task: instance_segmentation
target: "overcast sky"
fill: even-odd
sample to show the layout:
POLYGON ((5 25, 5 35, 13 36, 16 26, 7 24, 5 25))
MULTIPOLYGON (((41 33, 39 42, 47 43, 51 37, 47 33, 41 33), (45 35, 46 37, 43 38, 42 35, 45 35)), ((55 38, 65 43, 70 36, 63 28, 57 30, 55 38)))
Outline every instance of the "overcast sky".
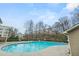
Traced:
POLYGON ((29 4, 30 3, 26 4, 0 4, 0 16, 4 24, 8 26, 12 26, 16 28, 21 32, 23 33, 24 31, 24 24, 26 21, 31 19, 36 23, 40 21, 42 21, 47 24, 51 25, 55 23, 55 22, 59 20, 57 19, 63 16, 67 16, 66 15, 68 16, 70 12, 74 10, 74 8, 76 8, 79 4, 65 4, 67 3, 60 4, 58 3, 54 4, 56 3, 52 4, 54 3, 50 4, 51 3, 47 4, 49 3, 40 4, 36 3, 38 4, 31 4, 33 3, 29 4))

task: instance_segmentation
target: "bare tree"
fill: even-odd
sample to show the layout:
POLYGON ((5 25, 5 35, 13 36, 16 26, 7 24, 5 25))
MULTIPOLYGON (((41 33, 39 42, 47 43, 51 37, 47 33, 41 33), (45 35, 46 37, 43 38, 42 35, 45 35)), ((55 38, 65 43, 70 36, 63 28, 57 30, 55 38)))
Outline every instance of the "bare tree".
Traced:
POLYGON ((11 36, 13 31, 13 27, 10 27, 9 30, 9 38, 11 36))
POLYGON ((61 28, 62 26, 63 31, 64 31, 70 28, 70 22, 67 16, 63 17, 62 16, 59 20, 61 28))
POLYGON ((39 33, 39 37, 41 40, 41 34, 43 31, 43 26, 44 28, 43 24, 44 25, 42 21, 41 21, 37 23, 37 26, 38 30, 37 30, 39 33))
POLYGON ((49 35, 51 31, 52 33, 52 26, 49 25, 48 28, 48 33, 49 35))
POLYGON ((53 27, 54 30, 57 34, 58 32, 61 33, 66 30, 70 28, 71 27, 69 19, 66 15, 65 17, 62 17, 58 19, 59 21, 60 22, 55 22, 55 25, 54 23, 53 27))
POLYGON ((43 39, 46 40, 45 36, 46 36, 47 24, 44 24, 43 29, 43 39))
POLYGON ((34 31, 35 37, 37 40, 38 32, 38 25, 36 23, 34 31))
POLYGON ((71 19, 72 21, 72 25, 78 24, 79 22, 79 7, 78 7, 73 11, 71 19))
POLYGON ((55 22, 55 24, 53 26, 53 30, 54 30, 56 34, 60 32, 61 32, 61 26, 60 22, 55 22))
POLYGON ((19 29, 14 28, 14 30, 13 30, 15 34, 15 36, 17 36, 18 30, 19 29))
POLYGON ((33 24, 34 24, 32 20, 30 20, 26 22, 25 25, 25 34, 31 35, 33 38, 33 24))

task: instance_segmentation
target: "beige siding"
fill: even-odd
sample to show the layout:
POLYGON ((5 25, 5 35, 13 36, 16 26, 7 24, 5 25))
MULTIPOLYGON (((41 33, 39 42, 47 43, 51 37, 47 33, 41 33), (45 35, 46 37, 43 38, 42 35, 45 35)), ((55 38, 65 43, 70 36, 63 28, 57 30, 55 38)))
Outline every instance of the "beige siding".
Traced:
POLYGON ((71 54, 74 56, 79 56, 79 28, 69 33, 69 41, 71 49, 71 54))

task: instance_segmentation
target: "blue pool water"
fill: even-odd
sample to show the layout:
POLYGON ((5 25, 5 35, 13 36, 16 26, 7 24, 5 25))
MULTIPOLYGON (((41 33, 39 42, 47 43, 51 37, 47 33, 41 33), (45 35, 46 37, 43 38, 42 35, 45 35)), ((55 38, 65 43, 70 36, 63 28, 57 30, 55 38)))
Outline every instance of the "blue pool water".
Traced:
POLYGON ((42 50, 51 46, 66 45, 64 43, 56 42, 41 41, 39 42, 40 41, 36 41, 34 42, 28 42, 22 43, 12 44, 2 47, 2 50, 6 52, 34 52, 42 50))

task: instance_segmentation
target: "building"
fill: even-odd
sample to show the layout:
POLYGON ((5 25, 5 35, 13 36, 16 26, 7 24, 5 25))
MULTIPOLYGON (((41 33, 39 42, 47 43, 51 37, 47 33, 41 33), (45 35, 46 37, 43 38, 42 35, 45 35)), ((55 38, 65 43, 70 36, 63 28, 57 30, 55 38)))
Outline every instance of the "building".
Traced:
POLYGON ((9 27, 8 26, 0 25, 0 37, 8 37, 9 29, 9 27))
POLYGON ((19 40, 20 42, 23 38, 23 34, 22 33, 18 33, 19 40))
POLYGON ((68 37, 69 44, 70 48, 70 52, 72 56, 79 56, 79 24, 76 25, 64 32, 64 35, 65 33, 68 37))
MULTIPOLYGON (((12 36, 17 36, 18 34, 17 35, 17 30, 15 28, 3 25, 4 24, 0 24, 0 41, 3 40, 7 41, 8 38, 12 36)), ((18 35, 21 36, 21 34, 18 35)))
POLYGON ((6 40, 4 39, 8 38, 9 34, 9 27, 7 26, 3 26, 5 25, 0 24, 0 40, 6 40))

